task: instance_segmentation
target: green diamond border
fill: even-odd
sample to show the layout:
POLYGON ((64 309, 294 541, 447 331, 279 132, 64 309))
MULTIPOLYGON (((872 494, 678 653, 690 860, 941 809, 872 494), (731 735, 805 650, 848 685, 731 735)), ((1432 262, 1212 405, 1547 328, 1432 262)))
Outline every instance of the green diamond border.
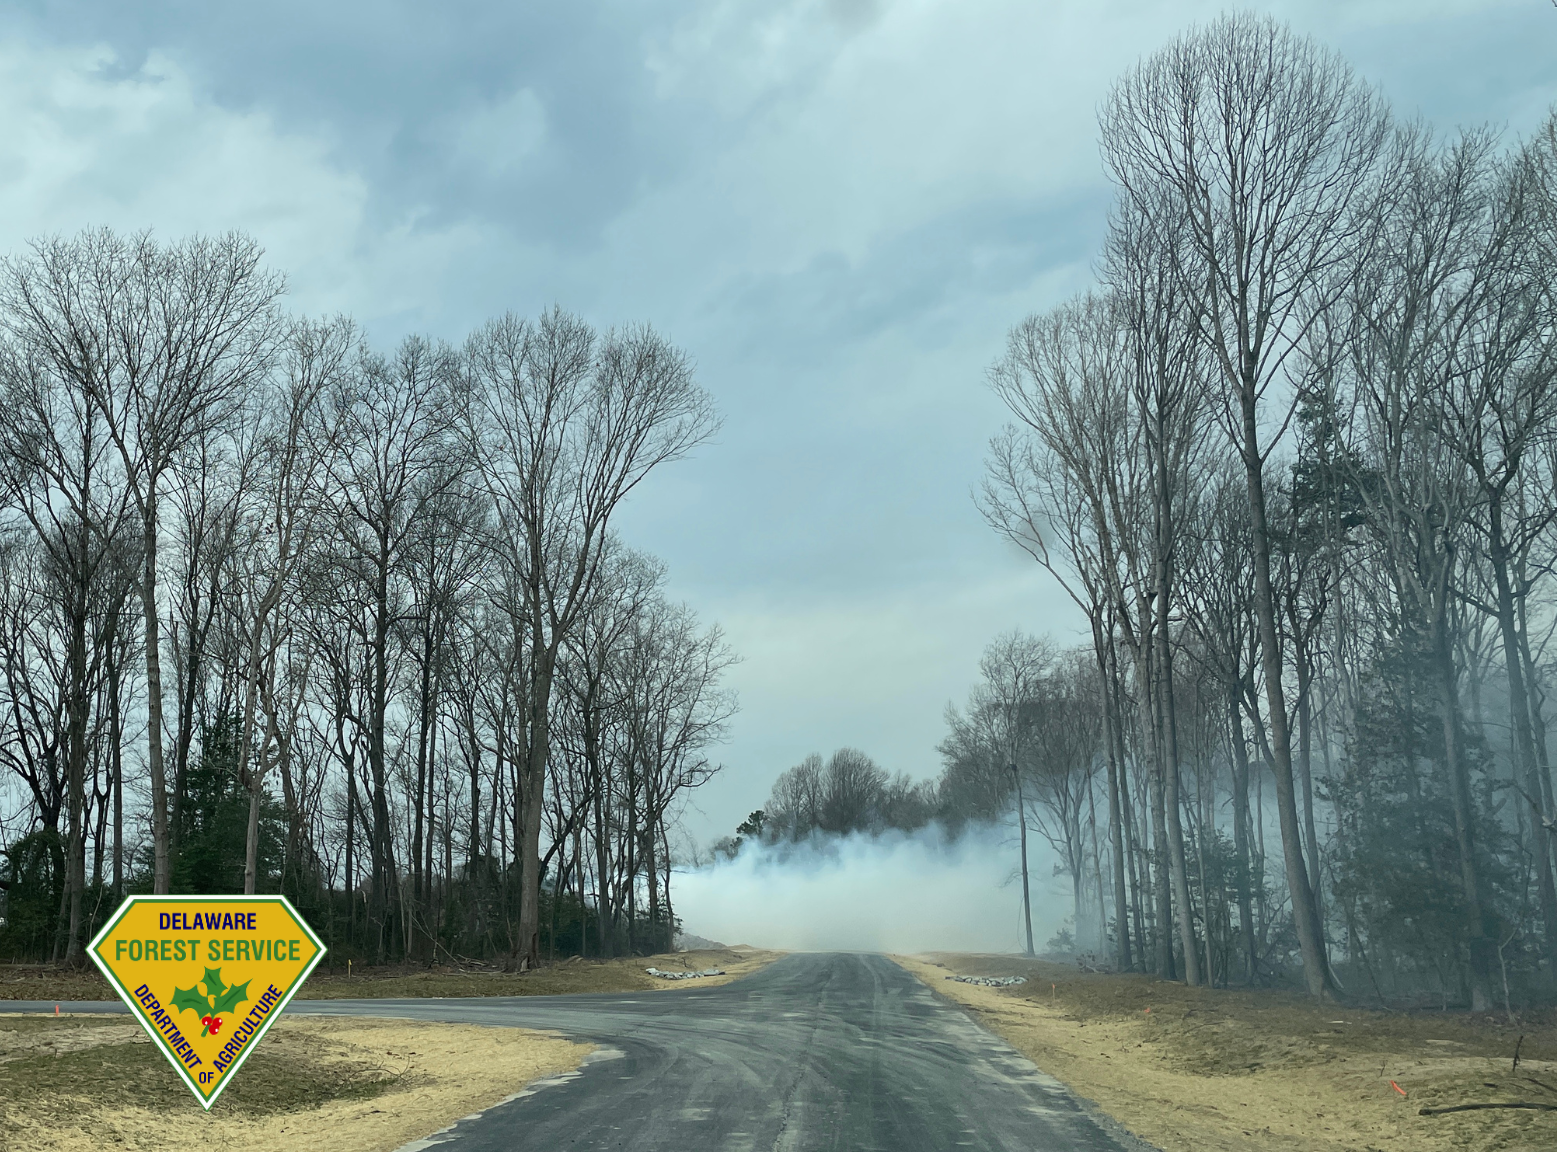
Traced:
POLYGON ((172 1065, 205 1111, 209 1111, 248 1058, 258 1047, 271 1026, 279 1017, 326 953, 326 946, 305 918, 298 913, 284 895, 129 895, 88 945, 88 952, 94 963, 110 982, 133 1016, 172 1065), (144 1009, 98 953, 98 949, 123 916, 137 903, 189 903, 194 902, 217 904, 280 904, 316 946, 316 953, 293 982, 222 1077, 214 1092, 206 1099, 187 1068, 158 1029, 154 1027, 144 1013, 144 1009))

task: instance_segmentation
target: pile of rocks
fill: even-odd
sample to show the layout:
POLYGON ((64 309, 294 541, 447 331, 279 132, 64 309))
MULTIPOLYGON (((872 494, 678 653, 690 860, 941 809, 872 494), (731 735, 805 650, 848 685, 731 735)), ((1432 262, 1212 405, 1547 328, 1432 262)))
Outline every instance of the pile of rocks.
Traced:
POLYGON ((954 975, 947 975, 945 979, 971 984, 994 987, 1003 987, 1023 984, 1027 982, 1025 977, 1018 976, 1000 977, 989 977, 954 975))
POLYGON ((681 980, 724 975, 724 971, 717 968, 711 968, 700 971, 687 971, 673 972, 663 971, 654 967, 650 967, 645 970, 649 975, 659 978, 671 980, 681 980))

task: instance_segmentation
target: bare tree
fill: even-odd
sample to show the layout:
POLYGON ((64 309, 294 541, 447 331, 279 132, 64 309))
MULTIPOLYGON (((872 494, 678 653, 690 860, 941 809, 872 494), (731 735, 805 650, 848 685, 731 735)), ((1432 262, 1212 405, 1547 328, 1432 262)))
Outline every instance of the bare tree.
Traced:
MULTIPOLYGON (((1501 627, 1512 689, 1521 676, 1503 503, 1533 436, 1543 435, 1552 407, 1544 288, 1533 291, 1510 260, 1524 245, 1517 204, 1499 197, 1489 134, 1473 132, 1440 153, 1424 131, 1402 134, 1398 150, 1402 189, 1385 216, 1379 250, 1350 270, 1347 308, 1315 334, 1312 372, 1326 405, 1344 414, 1357 489, 1366 503, 1370 528, 1390 574, 1403 634, 1421 646, 1436 689, 1443 760, 1453 812, 1474 1005, 1489 1005, 1492 949, 1487 890, 1477 833, 1460 683, 1461 609, 1473 525, 1480 513, 1487 528, 1487 554, 1502 585, 1487 612, 1501 627)), ((1523 701, 1514 689, 1515 745, 1528 777, 1534 762, 1533 734, 1518 721, 1523 701)), ((1520 185, 1502 184, 1503 196, 1523 197, 1520 185)))
POLYGON ((456 370, 452 352, 414 337, 403 342, 393 358, 366 356, 332 386, 325 399, 323 429, 330 450, 323 455, 334 558, 322 578, 333 582, 332 595, 346 598, 352 611, 345 621, 358 635, 369 667, 364 670, 365 712, 360 718, 365 739, 369 846, 377 952, 382 956, 390 936, 400 880, 391 821, 389 718, 397 629, 412 611, 405 585, 406 567, 429 502, 439 496, 440 484, 453 484, 459 473, 443 465, 454 450, 450 394, 456 370))
MULTIPOLYGON (((1557 433, 1557 344, 1550 338, 1557 307, 1549 274, 1557 259, 1557 218, 1542 197, 1556 171, 1547 136, 1500 165, 1468 173, 1467 185, 1482 185, 1474 250, 1466 254, 1463 341, 1452 365, 1453 385, 1442 390, 1434 413, 1447 442, 1474 479, 1478 496, 1473 522, 1492 576, 1491 595, 1482 600, 1461 589, 1497 624, 1509 687, 1515 752, 1535 827, 1551 817, 1542 788, 1543 768, 1537 746, 1532 688, 1524 652, 1525 605, 1543 565, 1529 563, 1530 554, 1557 514, 1541 495, 1551 490, 1552 477, 1541 465, 1557 433)), ((1550 851, 1538 843, 1534 858, 1548 955, 1557 962, 1557 893, 1550 851)), ((1452 199, 1439 187, 1432 188, 1444 200, 1452 199)))
POLYGON ((1169 868, 1187 984, 1202 984, 1191 906, 1180 813, 1180 760, 1171 628, 1176 599, 1173 578, 1180 564, 1180 519, 1194 483, 1208 464, 1204 353, 1196 334, 1184 286, 1175 273, 1188 240, 1185 216, 1175 198, 1165 197, 1155 204, 1128 200, 1111 222, 1107 262, 1116 308, 1125 331, 1131 392, 1142 433, 1140 440, 1151 497, 1150 578, 1155 619, 1150 620, 1153 708, 1166 824, 1169 868))
POLYGON ((1046 679, 1052 674, 1055 655, 1043 641, 1014 632, 998 637, 985 651, 979 666, 984 680, 975 693, 974 708, 987 714, 999 752, 1011 772, 1016 792, 1026 949, 1027 955, 1034 955, 1027 842, 1028 819, 1023 788, 1024 776, 1028 774, 1035 745, 1043 740, 1042 720, 1033 714, 1033 705, 1046 679))
POLYGON ((1285 363, 1313 318, 1339 289, 1332 273, 1367 237, 1369 195, 1387 137, 1387 112, 1341 60, 1268 19, 1235 14, 1178 39, 1117 84, 1103 113, 1103 151, 1123 199, 1146 210, 1168 199, 1180 205, 1188 232, 1175 268, 1221 385, 1227 430, 1243 461, 1251 510, 1256 609, 1285 858, 1309 990, 1318 996, 1331 985, 1318 910, 1305 864, 1293 785, 1291 744, 1271 562, 1265 471, 1270 437, 1288 423, 1293 399, 1280 393, 1285 363))
POLYGON ((510 316, 491 322, 471 338, 466 347, 468 424, 484 484, 500 526, 499 548, 520 589, 527 633, 526 738, 516 809, 522 883, 515 961, 526 967, 538 962, 540 838, 554 683, 560 650, 581 626, 601 571, 610 519, 622 501, 658 464, 681 457, 713 433, 716 423, 707 394, 695 385, 687 358, 646 327, 599 337, 585 322, 554 309, 533 323, 510 316))
POLYGON ((278 320, 275 305, 282 281, 260 269, 260 250, 250 239, 236 234, 159 246, 146 232, 127 239, 104 230, 35 244, 30 257, 11 261, 4 307, 14 331, 24 333, 33 355, 59 377, 69 379, 101 417, 104 432, 119 456, 120 477, 140 524, 142 570, 139 581, 144 621, 156 892, 168 892, 170 869, 157 582, 160 498, 168 473, 185 441, 224 415, 237 396, 267 371, 278 320))
MULTIPOLYGON (((256 892, 260 817, 264 781, 274 753, 279 761, 290 735, 280 727, 276 703, 276 676, 281 653, 292 634, 291 612, 301 600, 296 587, 297 570, 326 527, 323 486, 329 443, 320 426, 323 398, 339 393, 355 365, 358 338, 351 323, 341 320, 322 323, 298 322, 288 331, 279 359, 280 376, 275 385, 248 397, 254 434, 245 446, 244 472, 252 470, 254 491, 233 559, 228 610, 243 650, 238 776, 250 793, 245 855, 244 892, 256 892), (268 721, 257 749, 254 742, 257 708, 264 707, 268 721)), ((299 814, 289 805, 294 823, 299 814)))
POLYGON ((1031 317, 1011 332, 1007 355, 991 372, 992 385, 1021 424, 995 440, 984 497, 985 517, 1053 572, 1091 619, 1096 657, 1109 688, 1113 757, 1119 764, 1121 834, 1130 835, 1123 769, 1127 745, 1118 645, 1125 646, 1137 685, 1136 714, 1140 758, 1151 765, 1145 776, 1158 867, 1141 857, 1153 898, 1157 973, 1165 979, 1175 975, 1172 941, 1173 901, 1168 872, 1159 865, 1172 854, 1165 788, 1167 757, 1160 697, 1167 684, 1155 671, 1161 653, 1155 635, 1160 623, 1151 555, 1161 541, 1155 483, 1143 441, 1147 429, 1131 385, 1132 349, 1141 350, 1113 299, 1090 294, 1045 316, 1031 317), (1063 571, 1068 568, 1078 583, 1073 587, 1063 571))

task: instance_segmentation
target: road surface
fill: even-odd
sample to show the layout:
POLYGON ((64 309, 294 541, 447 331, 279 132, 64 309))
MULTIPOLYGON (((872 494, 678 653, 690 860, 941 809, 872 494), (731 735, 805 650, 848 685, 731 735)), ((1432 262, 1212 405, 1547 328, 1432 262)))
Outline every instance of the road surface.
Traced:
POLYGON ((862 954, 793 954, 729 985, 631 994, 436 1000, 293 1001, 288 1013, 357 1015, 551 1029, 602 1046, 578 1073, 539 1085, 432 1138, 437 1152, 510 1152, 619 1149, 664 1152, 814 1152, 947 1152, 958 1149, 1040 1152, 1139 1152, 1145 1146, 1096 1122, 1055 1080, 885 957, 862 954))

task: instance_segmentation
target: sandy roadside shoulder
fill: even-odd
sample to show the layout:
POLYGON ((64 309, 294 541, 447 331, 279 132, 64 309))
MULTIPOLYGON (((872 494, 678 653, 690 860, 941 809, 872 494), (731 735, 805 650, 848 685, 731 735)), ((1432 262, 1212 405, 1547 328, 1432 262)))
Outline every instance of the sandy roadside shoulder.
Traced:
POLYGON ((300 1000, 554 995, 664 991, 725 984, 749 974, 780 957, 784 953, 741 946, 717 949, 600 960, 574 957, 524 973, 508 973, 486 968, 447 969, 443 968, 409 971, 388 970, 350 976, 338 969, 333 973, 316 971, 298 995, 300 1000), (687 980, 662 979, 647 974, 649 966, 665 971, 698 971, 718 967, 724 975, 687 980))
POLYGON ((695 972, 716 968, 722 973, 716 976, 699 976, 694 979, 674 979, 654 978, 653 988, 706 988, 730 983, 762 968, 785 955, 782 951, 755 948, 745 945, 736 945, 722 950, 690 952, 647 958, 641 967, 653 966, 664 972, 690 971, 695 972))
MULTIPOLYGON (((1045 1004, 1045 987, 994 988, 947 980, 956 957, 892 956, 893 960, 945 997, 966 1006, 986 1026, 1138 1137, 1168 1152, 1491 1152, 1548 1152, 1557 1147, 1557 1112, 1499 1110, 1424 1117, 1417 1114, 1422 1101, 1441 1091, 1462 1099, 1463 1085, 1481 1084, 1487 1089, 1507 1089, 1508 1061, 1454 1056, 1448 1050, 1387 1053, 1340 1052, 1315 1063, 1284 1063, 1235 1075, 1190 1072, 1174 1046, 1155 1037, 1152 1016, 1079 1019, 1067 1012, 1064 1002, 1045 1004), (1411 1095, 1402 1098, 1391 1086, 1391 1080, 1407 1086, 1411 1095)), ((1525 1071, 1543 1079, 1557 1074, 1557 1066, 1537 1060, 1525 1071)), ((1227 1043, 1243 1042, 1229 1031, 1227 1043)))
MULTIPOLYGON (((149 1152, 228 1147, 260 1152, 308 1149, 312 1152, 386 1152, 428 1136, 467 1115, 499 1103, 534 1081, 576 1069, 593 1048, 551 1034, 522 1029, 355 1018, 289 1018, 277 1021, 259 1053, 301 1064, 325 1078, 332 1068, 348 1068, 371 1092, 352 1092, 314 1107, 272 1109, 259 1093, 246 1105, 232 1089, 205 1115, 186 1090, 143 1107, 89 1082, 1 1105, 0 1146, 44 1152, 78 1152, 113 1147, 149 1152)), ((143 1032, 126 1026, 101 1029, 104 1044, 151 1048, 143 1032)), ((90 1037, 73 1036, 70 1051, 77 1060, 89 1056, 90 1037)), ((135 1050, 132 1062, 144 1060, 145 1054, 135 1050)))

